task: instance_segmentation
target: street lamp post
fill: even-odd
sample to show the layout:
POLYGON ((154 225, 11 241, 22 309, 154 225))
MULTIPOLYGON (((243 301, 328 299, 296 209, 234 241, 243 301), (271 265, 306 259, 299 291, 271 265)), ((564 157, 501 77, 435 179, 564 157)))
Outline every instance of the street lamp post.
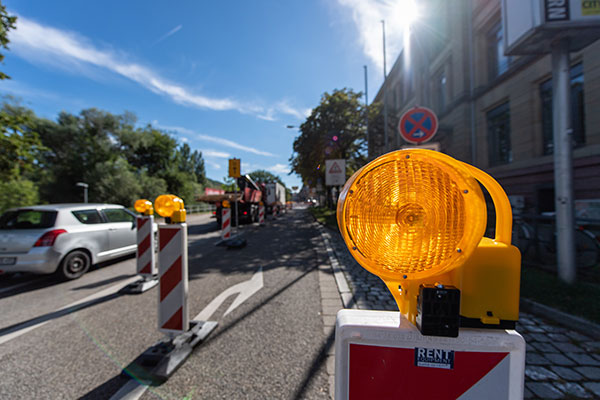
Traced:
POLYGON ((89 185, 85 183, 81 182, 76 183, 77 188, 78 187, 82 187, 84 191, 84 203, 88 203, 88 189, 89 185))

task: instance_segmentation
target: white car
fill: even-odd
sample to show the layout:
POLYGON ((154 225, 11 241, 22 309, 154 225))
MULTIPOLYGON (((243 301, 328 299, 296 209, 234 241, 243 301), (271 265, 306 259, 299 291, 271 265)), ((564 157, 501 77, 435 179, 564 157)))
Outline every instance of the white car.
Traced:
POLYGON ((122 206, 113 204, 53 204, 9 209, 0 218, 0 272, 29 272, 39 274, 48 274, 55 273, 64 279, 78 279, 94 264, 134 253, 136 249, 136 215, 122 206))

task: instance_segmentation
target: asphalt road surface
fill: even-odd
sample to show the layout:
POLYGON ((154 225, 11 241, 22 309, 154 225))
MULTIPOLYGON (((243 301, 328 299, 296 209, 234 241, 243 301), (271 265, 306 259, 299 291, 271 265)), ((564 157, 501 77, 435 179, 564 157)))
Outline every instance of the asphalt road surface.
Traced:
POLYGON ((309 215, 304 210, 293 210, 275 221, 268 219, 266 227, 242 226, 247 246, 237 250, 215 246, 220 234, 213 219, 206 214, 188 217, 189 285, 189 317, 208 313, 219 325, 167 382, 159 386, 143 386, 122 375, 120 370, 164 336, 157 329, 158 288, 138 295, 119 294, 119 289, 135 278, 135 257, 96 267, 80 279, 69 282, 58 282, 52 278, 27 275, 0 278, 0 398, 73 399, 103 399, 126 394, 132 399, 297 399, 329 399, 327 376, 324 360, 328 342, 323 332, 317 266, 326 262, 324 254, 316 250, 321 241, 309 215), (257 283, 262 278, 262 285, 254 285, 254 292, 240 304, 233 304, 238 294, 220 296, 224 301, 207 311, 207 306, 222 293, 233 286, 250 281, 257 283))

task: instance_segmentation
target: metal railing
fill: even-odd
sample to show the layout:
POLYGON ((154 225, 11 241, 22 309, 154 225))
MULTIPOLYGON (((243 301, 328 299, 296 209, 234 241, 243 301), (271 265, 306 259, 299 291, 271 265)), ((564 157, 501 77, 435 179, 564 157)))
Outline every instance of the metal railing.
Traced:
POLYGON ((212 204, 206 203, 197 203, 199 204, 194 204, 190 205, 186 204, 185 207, 186 211, 188 214, 199 213, 208 212, 212 212, 216 210, 216 206, 212 204))

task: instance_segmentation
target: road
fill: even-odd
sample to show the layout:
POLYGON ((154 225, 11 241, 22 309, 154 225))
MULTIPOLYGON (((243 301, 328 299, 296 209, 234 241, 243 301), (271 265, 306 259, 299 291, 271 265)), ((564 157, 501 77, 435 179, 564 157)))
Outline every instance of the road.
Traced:
POLYGON ((324 350, 328 346, 321 316, 318 265, 327 263, 325 253, 318 250, 322 240, 305 210, 293 210, 276 221, 268 220, 265 227, 245 226, 242 231, 248 243, 246 247, 236 250, 215 246, 219 236, 214 220, 205 214, 188 217, 189 285, 189 314, 191 319, 202 312, 220 325, 165 384, 148 388, 138 387, 120 374, 121 370, 164 335, 157 330, 157 288, 138 295, 123 295, 117 291, 135 277, 135 257, 97 267, 76 281, 58 282, 49 277, 0 277, 0 398, 97 399, 109 398, 126 387, 134 388, 130 398, 161 399, 291 399, 296 398, 329 399, 328 377, 324 361, 324 350), (221 297, 227 300, 207 311, 211 302, 228 289, 251 280, 256 284, 253 293, 226 315, 237 294, 231 290, 221 297))

